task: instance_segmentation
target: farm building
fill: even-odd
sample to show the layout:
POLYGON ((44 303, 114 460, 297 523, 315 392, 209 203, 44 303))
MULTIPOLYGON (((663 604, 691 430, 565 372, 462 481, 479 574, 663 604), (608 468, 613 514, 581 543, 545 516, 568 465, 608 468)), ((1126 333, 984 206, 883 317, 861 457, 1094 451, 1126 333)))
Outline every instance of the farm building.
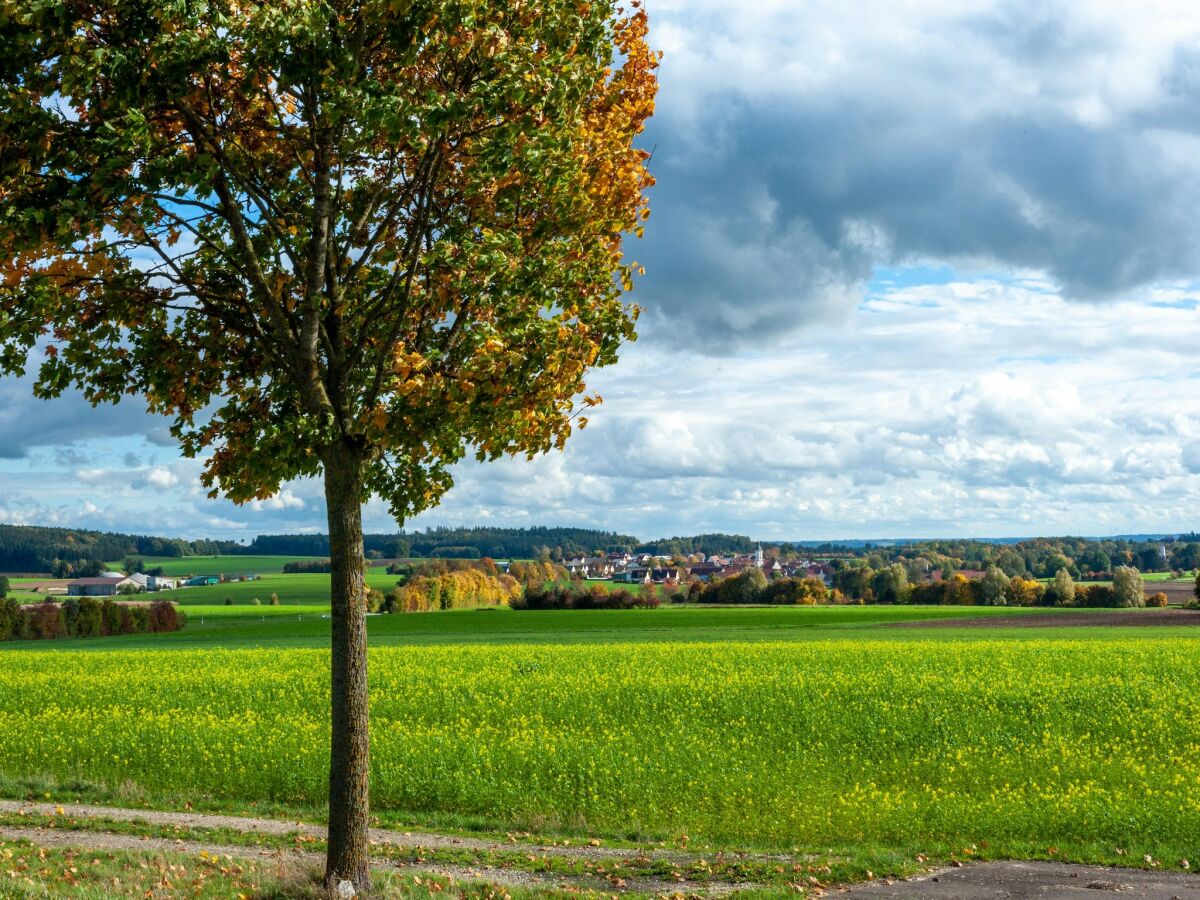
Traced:
POLYGON ((68 583, 66 590, 67 596, 116 596, 123 585, 137 585, 134 581, 116 572, 105 576, 77 579, 68 583))
POLYGON ((163 590, 172 590, 178 587, 178 580, 161 576, 149 575, 142 573, 136 573, 129 576, 129 580, 138 585, 141 590, 151 592, 155 592, 163 590))
POLYGON ((206 586, 219 584, 221 579, 217 576, 195 576, 182 582, 184 586, 206 586))

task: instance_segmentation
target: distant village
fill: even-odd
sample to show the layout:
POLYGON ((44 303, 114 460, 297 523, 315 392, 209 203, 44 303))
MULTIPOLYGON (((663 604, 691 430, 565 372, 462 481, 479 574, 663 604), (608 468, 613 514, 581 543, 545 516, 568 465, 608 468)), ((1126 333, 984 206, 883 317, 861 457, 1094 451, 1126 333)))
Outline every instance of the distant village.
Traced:
POLYGON ((754 568, 761 570, 767 578, 818 578, 828 587, 832 585, 835 570, 828 564, 805 559, 785 560, 766 555, 760 544, 753 554, 726 556, 696 554, 683 560, 645 554, 615 553, 594 557, 580 557, 564 560, 563 565, 574 576, 589 580, 606 580, 618 583, 632 583, 673 585, 690 580, 705 582, 735 576, 754 568))

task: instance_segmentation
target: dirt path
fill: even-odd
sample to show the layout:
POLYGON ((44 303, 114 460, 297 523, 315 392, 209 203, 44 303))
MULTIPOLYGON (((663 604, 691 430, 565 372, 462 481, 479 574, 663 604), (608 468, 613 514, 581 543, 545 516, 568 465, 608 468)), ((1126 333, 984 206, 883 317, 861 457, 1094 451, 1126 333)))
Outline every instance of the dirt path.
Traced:
MULTIPOLYGON (((270 819, 192 812, 172 812, 79 804, 36 803, 0 800, 0 813, 20 813, 64 816, 77 819, 102 818, 125 822, 139 821, 157 825, 185 828, 224 828, 241 832, 279 836, 297 833, 323 840, 327 831, 324 826, 270 819)), ((551 853, 558 856, 595 860, 631 860, 635 859, 666 860, 685 863, 699 859, 696 855, 677 851, 607 848, 587 845, 569 846, 513 841, 502 842, 430 832, 371 829, 370 838, 374 842, 405 847, 511 852, 551 853)), ((746 854, 743 858, 778 858, 765 855, 752 857, 746 854)))
POLYGON ((1046 862, 1001 861, 968 864, 961 867, 939 870, 921 878, 892 882, 877 882, 844 888, 834 895, 845 900, 1028 900, 1054 898, 1101 898, 1115 894, 1126 900, 1200 900, 1200 875, 1046 862))
MULTIPOLYGON (((323 864, 324 854, 289 848, 244 846, 106 832, 102 821, 95 821, 94 828, 81 826, 92 820, 139 822, 168 827, 221 829, 275 836, 298 834, 324 839, 324 827, 278 820, 187 812, 181 813, 76 804, 26 803, 0 800, 0 812, 55 816, 74 823, 72 828, 0 826, 0 839, 23 840, 42 847, 221 855, 242 859, 265 859, 316 865, 323 864)), ((380 859, 373 867, 449 876, 464 881, 484 881, 512 887, 583 888, 609 893, 634 891, 661 894, 687 893, 717 895, 752 886, 730 883, 701 884, 684 879, 672 880, 635 876, 612 879, 590 874, 541 874, 517 868, 485 865, 463 866, 438 863, 415 863, 380 859)), ((433 833, 371 829, 371 840, 377 844, 408 848, 517 852, 575 859, 623 861, 667 859, 681 861, 698 858, 675 853, 591 847, 569 847, 517 842, 497 842, 433 833)))
MULTIPOLYGON (((1079 897, 1092 899, 1112 892, 1130 900, 1200 900, 1200 875, 1044 862, 995 861, 938 870, 921 877, 900 881, 883 880, 833 888, 823 896, 859 900, 1024 900, 1079 897)), ((181 813, 76 804, 26 803, 0 800, 0 813, 54 816, 72 822, 72 827, 0 827, 0 840, 22 840, 43 847, 214 855, 321 866, 324 854, 297 848, 248 846, 107 832, 103 820, 145 823, 164 827, 225 829, 253 835, 324 837, 323 827, 279 820, 188 812, 181 813)), ((505 865, 461 865, 379 859, 374 867, 528 888, 589 889, 608 894, 633 891, 657 894, 719 895, 763 886, 716 881, 701 882, 632 876, 613 881, 594 874, 540 873, 505 865)), ((694 853, 551 845, 527 842, 501 842, 435 833, 372 829, 373 843, 413 849, 517 852, 562 859, 623 862, 666 860, 682 864, 699 859, 694 853)), ((740 859, 784 860, 789 857, 746 854, 740 859)))

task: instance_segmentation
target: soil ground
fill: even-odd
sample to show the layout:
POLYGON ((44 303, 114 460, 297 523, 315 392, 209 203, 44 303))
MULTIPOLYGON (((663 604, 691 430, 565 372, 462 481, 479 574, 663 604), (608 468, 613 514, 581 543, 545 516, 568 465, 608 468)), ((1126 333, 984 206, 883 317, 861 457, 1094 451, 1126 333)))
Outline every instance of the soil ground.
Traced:
POLYGON ((1200 626, 1200 611, 1169 608, 1155 609, 1136 609, 1116 611, 1095 610, 1065 613, 1061 612, 1015 616, 982 616, 970 618, 939 619, 909 622, 890 623, 884 627, 907 628, 967 628, 990 627, 1015 628, 1042 627, 1141 626, 1200 626))

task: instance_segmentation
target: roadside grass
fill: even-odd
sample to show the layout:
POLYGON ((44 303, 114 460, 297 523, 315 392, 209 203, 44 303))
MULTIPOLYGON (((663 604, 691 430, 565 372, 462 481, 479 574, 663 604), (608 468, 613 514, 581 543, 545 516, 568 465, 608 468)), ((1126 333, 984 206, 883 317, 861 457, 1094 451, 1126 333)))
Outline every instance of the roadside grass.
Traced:
MULTIPOLYGON (((762 898, 777 892, 819 892, 833 886, 885 878, 907 878, 938 868, 972 862, 1013 859, 1076 862, 1149 870, 1190 871, 1197 845, 1173 845, 1164 856, 1161 848, 1093 843, 1046 845, 1020 841, 992 843, 985 840, 965 846, 938 841, 890 846, 864 844, 763 854, 738 848, 690 845, 680 838, 667 850, 661 845, 572 855, 571 842, 522 833, 521 846, 512 848, 430 847, 418 843, 372 843, 374 860, 421 868, 498 869, 582 881, 566 893, 577 895, 606 884, 605 892, 643 878, 712 888, 738 886, 737 893, 762 898)), ((256 865, 244 863, 237 850, 324 853, 325 840, 305 833, 268 834, 230 828, 184 827, 98 817, 0 813, 0 827, 76 833, 82 845, 88 833, 214 845, 224 848, 221 853, 149 854, 137 861, 139 870, 166 872, 166 884, 157 880, 155 888, 171 887, 170 877, 191 868, 190 884, 193 889, 218 876, 206 886, 217 893, 194 892, 193 896, 220 896, 226 880, 253 877, 256 865)), ((105 882, 103 891, 125 886, 133 897, 143 884, 112 875, 115 860, 129 854, 84 850, 35 850, 37 845, 0 841, 0 859, 15 846, 27 848, 23 856, 13 852, 10 881, 31 870, 24 862, 36 854, 41 877, 61 869, 65 885, 87 891, 87 882, 105 882), (78 870, 83 859, 91 869, 81 877, 78 870), (60 866, 53 865, 55 854, 62 857, 60 866)), ((256 896, 310 896, 319 874, 293 862, 276 866, 275 884, 258 885, 256 896)), ((406 873, 399 882, 393 874, 375 887, 404 892, 424 885, 436 893, 455 886, 445 875, 439 888, 431 884, 436 875, 406 873)), ((528 894, 543 898, 560 891, 539 887, 528 894)), ((92 896, 59 892, 49 896, 92 896)), ((234 890, 251 885, 234 882, 234 890)), ((36 893, 16 896, 47 896, 36 893)))
POLYGON ((184 895, 196 898, 252 897, 256 898, 317 897, 311 888, 313 874, 292 865, 285 867, 269 861, 230 859, 179 854, 62 848, 44 848, 28 842, 0 839, 0 896, 13 900, 40 898, 71 898, 75 900, 107 900, 114 897, 167 898, 184 895))
MULTIPOLYGON (((24 840, 0 840, 0 896, 7 900, 58 900, 110 900, 114 898, 141 898, 145 900, 166 900, 183 896, 205 900, 326 900, 328 894, 321 885, 322 872, 320 866, 295 860, 168 852, 148 852, 78 848, 46 848, 24 840)), ((445 875, 409 873, 384 869, 372 873, 372 897, 441 900, 449 896, 467 900, 564 900, 574 897, 612 896, 608 891, 507 888, 481 880, 462 881, 445 875)))

